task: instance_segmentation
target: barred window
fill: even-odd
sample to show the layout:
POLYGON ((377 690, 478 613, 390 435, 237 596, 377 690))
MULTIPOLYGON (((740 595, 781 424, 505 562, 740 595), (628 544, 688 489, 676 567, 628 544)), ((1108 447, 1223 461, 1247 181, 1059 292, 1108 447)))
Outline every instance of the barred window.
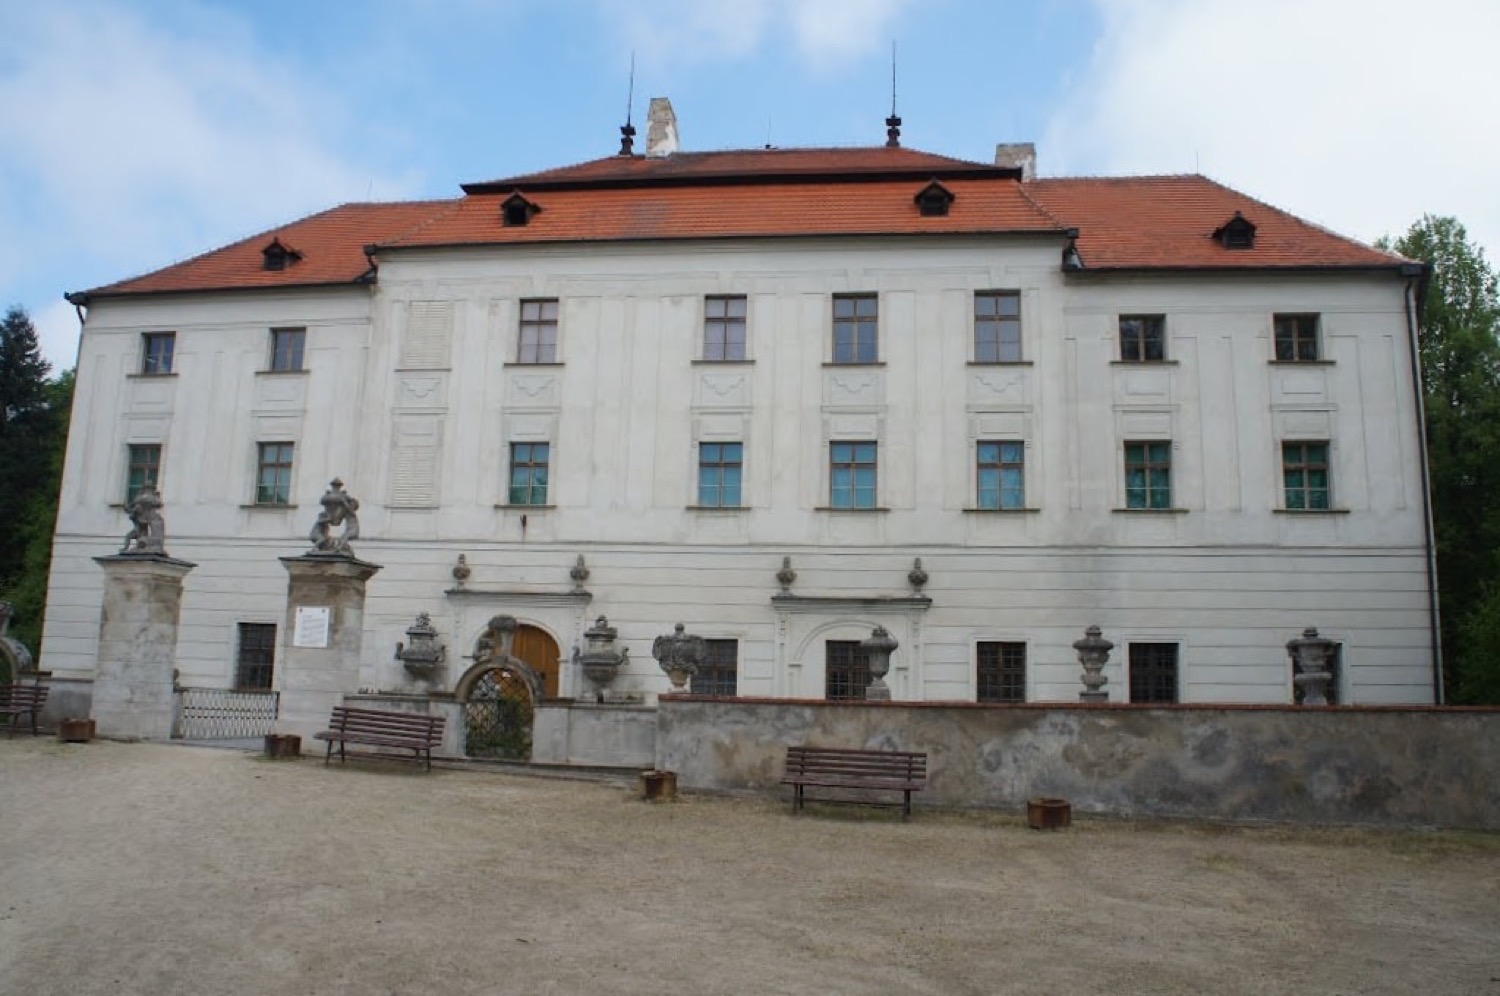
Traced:
POLYGON ((738 641, 733 639, 706 639, 706 653, 704 664, 692 678, 690 689, 695 694, 722 696, 735 696, 737 692, 737 657, 738 641))
POLYGON ((985 702, 1017 703, 1026 701, 1026 644, 1021 642, 994 642, 984 641, 977 644, 977 701, 985 702))
POLYGON ((235 688, 241 690, 257 690, 270 689, 272 685, 277 628, 275 624, 249 623, 238 623, 238 639, 235 680, 235 688))
POLYGON ((1178 645, 1174 643, 1131 643, 1129 647, 1129 682, 1131 702, 1174 703, 1179 700, 1178 645))
POLYGON ((870 684, 872 677, 869 666, 868 656, 861 647, 861 641, 840 641, 830 640, 825 643, 825 697, 829 700, 860 700, 864 698, 866 687, 870 684))

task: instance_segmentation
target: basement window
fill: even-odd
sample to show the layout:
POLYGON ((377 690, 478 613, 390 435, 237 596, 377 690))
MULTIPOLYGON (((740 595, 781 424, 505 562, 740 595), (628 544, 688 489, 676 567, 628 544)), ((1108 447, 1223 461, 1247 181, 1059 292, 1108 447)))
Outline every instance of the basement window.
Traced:
POLYGON ((1256 229, 1255 225, 1237 211, 1232 218, 1213 233, 1213 238, 1228 250, 1247 250, 1253 248, 1256 229))
POLYGON ((942 184, 935 179, 916 195, 914 199, 922 216, 946 216, 949 212, 949 207, 956 197, 942 184))

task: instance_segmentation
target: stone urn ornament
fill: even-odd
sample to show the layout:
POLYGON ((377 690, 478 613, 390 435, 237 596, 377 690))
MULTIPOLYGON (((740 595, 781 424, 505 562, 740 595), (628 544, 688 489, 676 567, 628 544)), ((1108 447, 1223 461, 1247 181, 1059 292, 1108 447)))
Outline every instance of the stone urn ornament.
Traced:
POLYGON ((1078 695, 1081 702, 1109 702, 1109 693, 1102 688, 1109 680, 1102 672, 1114 644, 1103 638, 1101 628, 1092 624, 1086 629, 1084 638, 1072 643, 1084 671, 1081 680, 1085 687, 1078 695))
POLYGON ((1334 642, 1320 636, 1315 626, 1303 630, 1301 637, 1288 641, 1286 647, 1293 665, 1294 700, 1301 705, 1323 706, 1332 704, 1329 693, 1334 676, 1328 666, 1334 647, 1334 642))
POLYGON ((431 622, 429 613, 422 612, 417 615, 415 623, 405 631, 409 642, 397 642, 395 657, 403 662, 405 669, 415 677, 424 679, 432 677, 444 664, 447 648, 436 641, 437 633, 431 622))
POLYGON ((700 670, 706 659, 706 641, 701 637, 686 633, 684 624, 679 622, 671 635, 658 636, 653 643, 652 655, 672 683, 671 694, 687 693, 689 680, 700 670))
POLYGON ((607 690, 619 671, 628 662, 628 648, 619 648, 617 644, 617 629, 609 625, 607 617, 601 615, 584 634, 587 645, 585 650, 575 654, 575 659, 587 679, 595 686, 597 700, 603 701, 607 690))
POLYGON ((889 670, 891 655, 900 645, 883 626, 876 625, 869 636, 859 644, 868 661, 872 680, 863 692, 865 700, 887 701, 891 699, 890 689, 885 683, 884 679, 889 670))

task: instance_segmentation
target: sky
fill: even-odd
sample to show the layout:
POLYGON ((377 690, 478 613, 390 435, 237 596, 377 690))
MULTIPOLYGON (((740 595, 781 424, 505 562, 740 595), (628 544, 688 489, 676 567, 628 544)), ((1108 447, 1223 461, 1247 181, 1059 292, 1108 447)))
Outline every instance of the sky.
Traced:
POLYGON ((1425 214, 1457 216, 1493 263, 1500 252, 1499 0, 1085 0, 137 0, 50 0, 44 4, 0 1, 0 308, 19 304, 31 314, 56 371, 73 366, 80 325, 61 295, 138 275, 343 202, 458 196, 460 184, 613 155, 628 107, 641 134, 650 97, 671 98, 684 150, 883 144, 892 95, 892 46, 904 146, 989 163, 999 142, 1035 141, 1042 175, 1201 173, 1362 242, 1402 233, 1425 214))

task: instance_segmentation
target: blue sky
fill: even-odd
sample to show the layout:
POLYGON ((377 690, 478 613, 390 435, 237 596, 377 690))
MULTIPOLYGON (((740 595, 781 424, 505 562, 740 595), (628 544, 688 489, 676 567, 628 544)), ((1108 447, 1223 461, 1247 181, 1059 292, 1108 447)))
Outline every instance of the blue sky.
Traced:
POLYGON ((634 117, 641 126, 649 97, 670 96, 679 118, 683 148, 880 144, 890 103, 891 44, 895 44, 904 145, 989 162, 997 142, 1036 141, 1043 174, 1202 173, 1364 241, 1401 231, 1425 212, 1457 215, 1493 258, 1500 245, 1500 138, 1493 127, 1500 68, 1490 49, 1500 32, 1500 4, 1490 0, 1430 0, 1418 10, 1393 0, 712 0, 53 0, 0 6, 0 306, 17 302, 32 312, 54 365, 71 366, 78 322, 61 295, 156 268, 341 201, 456 196, 459 184, 613 154, 626 107, 631 52, 636 58, 634 117))

